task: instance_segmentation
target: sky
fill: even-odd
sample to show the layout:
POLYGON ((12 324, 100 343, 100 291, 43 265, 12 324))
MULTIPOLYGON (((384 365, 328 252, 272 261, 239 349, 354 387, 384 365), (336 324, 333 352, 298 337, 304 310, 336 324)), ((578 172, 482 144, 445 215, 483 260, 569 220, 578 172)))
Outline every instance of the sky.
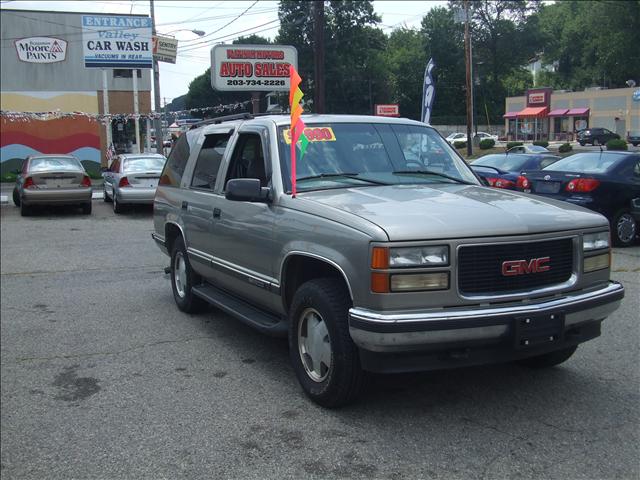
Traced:
MULTIPOLYGON (((157 34, 168 34, 177 38, 179 42, 178 56, 176 64, 160 62, 160 90, 163 103, 187 93, 190 81, 200 75, 210 66, 210 51, 213 45, 220 43, 230 43, 238 37, 256 34, 272 39, 277 35, 279 25, 277 13, 279 1, 267 0, 220 0, 197 1, 175 0, 169 1, 155 0, 155 11, 157 34), (201 38, 190 30, 200 30, 205 32, 205 36, 201 38)), ((150 14, 150 4, 149 0, 69 1, 44 1, 0 0, 1 9, 17 9, 98 13, 117 13, 150 14)), ((422 17, 432 8, 439 5, 446 5, 447 1, 431 1, 373 0, 374 10, 382 17, 381 28, 387 33, 398 27, 419 27, 422 17)))

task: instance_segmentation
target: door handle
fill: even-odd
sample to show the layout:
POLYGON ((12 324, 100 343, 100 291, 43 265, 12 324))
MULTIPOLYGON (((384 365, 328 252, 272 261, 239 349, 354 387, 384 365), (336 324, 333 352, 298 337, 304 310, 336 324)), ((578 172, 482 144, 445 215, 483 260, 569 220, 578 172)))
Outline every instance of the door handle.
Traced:
POLYGON ((221 214, 221 210, 218 208, 214 208, 213 213, 213 218, 220 218, 221 214))
POLYGON ((182 201, 181 208, 185 210, 186 210, 188 206, 188 202, 186 201, 182 201))

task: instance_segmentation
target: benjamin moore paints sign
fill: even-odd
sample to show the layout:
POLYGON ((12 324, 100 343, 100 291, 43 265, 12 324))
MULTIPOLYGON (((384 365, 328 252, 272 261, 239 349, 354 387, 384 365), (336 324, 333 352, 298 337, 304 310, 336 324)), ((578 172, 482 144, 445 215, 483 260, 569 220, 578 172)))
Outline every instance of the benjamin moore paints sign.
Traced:
POLYGON ((150 17, 133 16, 82 15, 84 64, 88 68, 120 68, 135 69, 152 68, 152 29, 150 17))
POLYGON ((30 37, 14 41, 19 59, 23 62, 44 64, 64 61, 66 57, 67 41, 50 37, 30 37))
POLYGON ((212 87, 217 90, 270 91, 289 91, 289 65, 293 65, 297 70, 297 51, 295 47, 283 45, 216 45, 211 51, 211 79, 212 87))

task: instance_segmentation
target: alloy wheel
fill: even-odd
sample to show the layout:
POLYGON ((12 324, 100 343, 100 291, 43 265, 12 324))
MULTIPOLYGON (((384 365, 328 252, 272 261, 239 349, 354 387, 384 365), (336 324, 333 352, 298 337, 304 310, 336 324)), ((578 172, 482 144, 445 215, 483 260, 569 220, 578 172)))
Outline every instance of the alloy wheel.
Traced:
POLYGON ((186 288, 187 278, 186 265, 183 253, 179 251, 176 253, 174 261, 174 280, 177 292, 180 298, 184 298, 186 294, 186 288))
POLYGON ((310 379, 318 383, 324 381, 330 373, 332 364, 332 352, 330 336, 325 322, 317 310, 311 308, 307 308, 302 312, 298 327, 298 348, 301 360, 305 370, 310 379))

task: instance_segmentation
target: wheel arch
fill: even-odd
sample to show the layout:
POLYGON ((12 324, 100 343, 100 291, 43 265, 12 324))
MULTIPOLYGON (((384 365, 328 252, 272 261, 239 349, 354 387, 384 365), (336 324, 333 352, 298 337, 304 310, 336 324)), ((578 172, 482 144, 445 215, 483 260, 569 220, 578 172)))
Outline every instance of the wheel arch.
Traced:
POLYGON ((310 280, 318 278, 334 278, 343 283, 347 290, 350 298, 353 302, 353 290, 346 274, 342 267, 334 261, 322 256, 307 252, 293 251, 288 253, 283 261, 281 269, 281 294, 284 310, 287 313, 296 291, 300 285, 310 280))
POLYGON ((186 240, 183 229, 179 224, 172 222, 167 222, 165 225, 165 245, 170 256, 172 251, 175 240, 180 236, 181 236, 186 247, 186 240))

